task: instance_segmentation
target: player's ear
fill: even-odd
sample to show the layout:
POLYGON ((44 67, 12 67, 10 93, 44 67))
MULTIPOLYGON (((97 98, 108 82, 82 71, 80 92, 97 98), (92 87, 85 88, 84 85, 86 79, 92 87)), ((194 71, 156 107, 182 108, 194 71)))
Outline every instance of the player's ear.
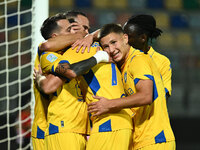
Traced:
POLYGON ((139 35, 141 36, 139 37, 141 42, 144 43, 147 41, 147 35, 145 34, 141 34, 143 35, 139 35))
POLYGON ((126 44, 128 44, 128 35, 126 34, 124 34, 123 37, 126 44))
POLYGON ((52 33, 51 36, 53 38, 57 36, 57 33, 52 33))

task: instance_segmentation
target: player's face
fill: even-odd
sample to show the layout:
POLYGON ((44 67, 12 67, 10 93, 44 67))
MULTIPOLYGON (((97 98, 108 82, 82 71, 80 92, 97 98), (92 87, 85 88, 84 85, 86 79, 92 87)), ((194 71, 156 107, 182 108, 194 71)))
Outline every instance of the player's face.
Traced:
POLYGON ((65 19, 60 19, 62 20, 57 21, 57 24, 60 28, 58 32, 59 35, 66 35, 70 33, 69 27, 70 25, 69 21, 65 19))
POLYGON ((128 54, 129 49, 127 49, 128 41, 128 36, 125 34, 109 33, 111 34, 109 34, 101 39, 100 42, 102 46, 103 50, 105 50, 110 56, 113 60, 114 61, 118 63, 119 61, 119 63, 124 61, 128 54))
POLYGON ((76 18, 72 18, 75 20, 70 24, 72 25, 68 27, 71 33, 73 34, 79 32, 80 32, 84 35, 88 34, 89 32, 89 27, 90 29, 89 25, 89 21, 87 17, 80 15, 79 14, 76 18))
POLYGON ((82 26, 82 31, 86 33, 87 35, 89 32, 89 27, 90 29, 89 22, 89 21, 87 17, 80 15, 79 14, 75 20, 82 26))

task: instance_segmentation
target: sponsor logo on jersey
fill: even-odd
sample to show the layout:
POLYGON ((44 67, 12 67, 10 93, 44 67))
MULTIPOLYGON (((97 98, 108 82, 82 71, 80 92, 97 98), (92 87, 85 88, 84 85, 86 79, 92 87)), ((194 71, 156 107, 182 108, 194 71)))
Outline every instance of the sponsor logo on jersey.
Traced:
POLYGON ((134 91, 130 88, 127 90, 125 90, 128 95, 130 95, 134 94, 134 91))
POLYGON ((98 42, 94 42, 91 47, 96 47, 100 46, 98 42))

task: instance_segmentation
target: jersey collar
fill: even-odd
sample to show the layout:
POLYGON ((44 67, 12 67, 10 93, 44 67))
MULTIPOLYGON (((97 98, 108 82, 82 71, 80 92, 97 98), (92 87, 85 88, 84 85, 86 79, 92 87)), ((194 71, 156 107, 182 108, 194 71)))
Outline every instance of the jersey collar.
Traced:
POLYGON ((120 69, 123 70, 124 67, 130 58, 132 58, 133 55, 136 50, 135 48, 131 47, 130 48, 130 49, 128 53, 129 53, 125 61, 121 67, 120 69))
POLYGON ((150 46, 149 52, 148 50, 148 54, 152 57, 155 51, 152 46, 151 48, 150 46))

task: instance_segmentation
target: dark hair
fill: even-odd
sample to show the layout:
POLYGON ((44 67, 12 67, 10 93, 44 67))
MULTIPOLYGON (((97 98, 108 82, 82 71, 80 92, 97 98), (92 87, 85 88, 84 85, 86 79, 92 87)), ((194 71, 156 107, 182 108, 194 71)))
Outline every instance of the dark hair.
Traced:
POLYGON ((140 15, 136 15, 131 17, 125 24, 123 28, 125 33, 129 35, 127 36, 131 36, 132 32, 135 27, 138 35, 142 34, 146 34, 148 39, 150 38, 152 40, 154 38, 156 38, 161 35, 162 31, 160 29, 156 28, 156 21, 153 16, 149 15, 142 14, 140 15))
POLYGON ((59 27, 57 23, 57 21, 64 19, 66 19, 66 14, 64 13, 59 13, 53 16, 49 17, 44 21, 40 30, 43 37, 43 38, 47 40, 47 39, 51 38, 51 36, 52 32, 53 32, 58 29, 59 29, 59 27))
POLYGON ((111 23, 112 24, 107 24, 103 26, 100 30, 99 37, 98 36, 99 41, 104 37, 111 33, 116 33, 121 34, 119 33, 124 33, 124 32, 121 26, 117 24, 111 23))
POLYGON ((67 17, 68 18, 72 17, 73 18, 79 16, 77 15, 81 15, 87 17, 85 13, 79 11, 71 10, 69 11, 68 11, 65 13, 67 17))

